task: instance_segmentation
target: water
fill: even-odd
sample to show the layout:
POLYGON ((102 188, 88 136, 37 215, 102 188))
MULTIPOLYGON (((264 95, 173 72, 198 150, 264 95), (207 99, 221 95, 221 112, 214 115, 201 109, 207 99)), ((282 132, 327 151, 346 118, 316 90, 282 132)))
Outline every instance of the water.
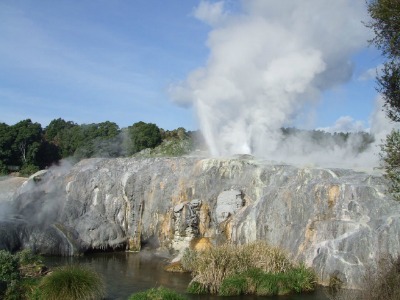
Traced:
MULTIPOLYGON (((191 279, 189 274, 171 273, 164 271, 163 268, 166 264, 167 260, 159 257, 155 257, 148 252, 135 253, 121 252, 114 252, 112 253, 102 253, 92 254, 81 257, 46 257, 45 262, 47 266, 52 267, 61 266, 70 263, 77 263, 89 266, 104 277, 106 285, 107 295, 107 300, 126 300, 133 293, 145 290, 154 287, 163 286, 184 294, 187 286, 191 279)), ((328 300, 323 291, 320 289, 313 294, 272 297, 240 296, 242 297, 221 297, 205 295, 199 296, 187 295, 189 299, 198 300, 236 300, 240 299, 245 300, 259 299, 278 300, 328 300)))

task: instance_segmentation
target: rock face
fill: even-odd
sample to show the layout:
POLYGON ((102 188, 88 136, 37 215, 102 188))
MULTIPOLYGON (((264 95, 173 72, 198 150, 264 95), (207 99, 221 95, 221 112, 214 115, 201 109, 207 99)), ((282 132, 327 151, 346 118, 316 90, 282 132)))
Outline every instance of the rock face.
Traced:
POLYGON ((382 177, 348 170, 300 168, 286 165, 273 165, 247 157, 226 159, 170 158, 138 159, 93 159, 81 161, 68 172, 59 175, 49 171, 32 178, 22 185, 15 195, 13 203, 13 217, 0 221, 0 248, 13 250, 20 247, 29 247, 44 254, 75 255, 98 249, 119 249, 138 250, 144 246, 180 251, 202 239, 218 245, 225 242, 248 243, 260 239, 284 249, 295 259, 304 262, 316 270, 320 283, 327 284, 332 276, 338 277, 350 287, 357 287, 367 267, 375 267, 380 257, 385 255, 400 256, 400 204, 385 196, 385 182, 382 177))

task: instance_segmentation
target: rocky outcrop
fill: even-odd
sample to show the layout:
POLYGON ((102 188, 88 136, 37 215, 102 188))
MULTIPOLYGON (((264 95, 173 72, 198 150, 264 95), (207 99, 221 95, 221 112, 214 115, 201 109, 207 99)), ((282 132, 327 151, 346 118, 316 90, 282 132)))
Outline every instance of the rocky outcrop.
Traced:
POLYGON ((124 249, 136 251, 144 246, 179 251, 200 241, 207 241, 207 245, 228 242, 241 244, 261 240, 286 249, 294 259, 304 262, 315 269, 322 284, 327 284, 332 276, 338 277, 350 287, 357 287, 367 267, 375 267, 380 257, 385 255, 400 256, 400 204, 385 196, 385 181, 381 176, 348 170, 307 168, 298 168, 287 165, 275 165, 248 157, 225 159, 171 158, 137 159, 92 159, 82 161, 67 172, 60 174, 50 170, 28 180, 17 192, 13 201, 13 217, 1 221, 1 228, 9 233, 0 235, 0 248, 13 249, 20 247, 30 247, 39 252, 63 255, 75 255, 93 250, 124 249))

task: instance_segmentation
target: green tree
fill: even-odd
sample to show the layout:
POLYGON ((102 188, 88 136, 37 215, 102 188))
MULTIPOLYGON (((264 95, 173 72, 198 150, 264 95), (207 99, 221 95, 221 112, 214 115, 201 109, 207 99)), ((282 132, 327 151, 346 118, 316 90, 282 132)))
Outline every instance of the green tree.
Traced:
POLYGON ((13 156, 12 147, 15 137, 14 131, 12 127, 4 123, 0 123, 0 173, 6 173, 7 171, 7 166, 12 164, 13 162, 13 156))
POLYGON ((389 118, 396 122, 400 122, 400 1, 396 0, 373 0, 368 3, 368 11, 373 20, 366 25, 374 31, 374 38, 369 41, 379 49, 387 60, 384 64, 382 74, 377 76, 377 81, 378 85, 377 89, 382 95, 385 103, 384 106, 389 118))
POLYGON ((59 133, 63 131, 78 125, 71 121, 66 121, 63 119, 59 118, 51 121, 47 127, 45 129, 45 137, 47 141, 52 142, 56 144, 58 144, 59 140, 59 133))
POLYGON ((386 177, 390 180, 389 192, 393 195, 396 200, 400 200, 400 132, 397 130, 393 130, 387 137, 385 143, 381 147, 382 152, 381 153, 381 157, 385 167, 385 173, 386 177))
POLYGON ((12 151, 19 154, 19 165, 27 165, 31 164, 34 165, 38 165, 37 160, 37 155, 41 146, 42 138, 42 126, 38 123, 34 123, 29 119, 21 121, 16 124, 12 126, 15 133, 15 138, 12 147, 12 151))
POLYGON ((133 154, 147 148, 153 148, 161 144, 162 140, 161 133, 159 128, 156 124, 150 123, 146 123, 141 121, 134 124, 128 128, 130 137, 132 142, 130 149, 129 154, 133 154))
MULTIPOLYGON (((380 49, 386 60, 383 67, 382 74, 377 76, 378 90, 382 95, 384 102, 384 107, 389 118, 396 122, 400 121, 400 0, 373 0, 368 3, 368 11, 373 20, 366 25, 373 30, 375 35, 370 42, 380 49)), ((400 154, 400 132, 394 129, 387 137, 385 143, 382 147, 381 155, 387 177, 391 182, 390 190, 396 199, 400 201, 400 168, 399 170, 400 154)))

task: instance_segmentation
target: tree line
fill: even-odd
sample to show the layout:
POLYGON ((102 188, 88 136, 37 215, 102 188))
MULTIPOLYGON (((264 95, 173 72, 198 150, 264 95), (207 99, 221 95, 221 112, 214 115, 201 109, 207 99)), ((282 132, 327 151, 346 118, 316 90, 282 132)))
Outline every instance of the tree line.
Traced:
POLYGON ((41 124, 33 122, 29 119, 23 120, 13 125, 8 125, 0 122, 0 174, 7 174, 13 171, 18 171, 23 175, 27 175, 56 163, 65 158, 71 158, 77 161, 85 158, 96 157, 117 157, 130 156, 147 148, 153 148, 159 145, 165 140, 180 140, 189 139, 193 133, 182 128, 170 131, 161 129, 157 125, 152 123, 138 122, 126 128, 120 128, 116 123, 107 121, 99 123, 87 124, 79 124, 59 118, 51 121, 47 127, 42 128, 41 124))
MULTIPOLYGON (((89 124, 79 124, 59 118, 51 121, 48 126, 44 128, 38 123, 34 123, 29 119, 23 120, 13 125, 8 125, 0 122, 0 174, 7 174, 16 170, 22 175, 28 175, 57 163, 62 159, 67 158, 77 161, 85 158, 98 157, 126 157, 134 155, 177 156, 187 154, 197 149, 204 149, 204 141, 200 131, 188 131, 181 127, 171 131, 160 128, 155 124, 140 121, 126 128, 121 128, 115 123, 109 121, 89 124), (144 149, 155 149, 151 151, 143 152, 144 149)), ((354 152, 362 152, 374 141, 373 137, 369 134, 364 132, 354 133, 330 133, 318 130, 301 130, 294 128, 281 128, 283 139, 296 135, 306 135, 312 144, 322 146, 334 145, 345 148, 350 137, 357 136, 359 141, 354 152)))

